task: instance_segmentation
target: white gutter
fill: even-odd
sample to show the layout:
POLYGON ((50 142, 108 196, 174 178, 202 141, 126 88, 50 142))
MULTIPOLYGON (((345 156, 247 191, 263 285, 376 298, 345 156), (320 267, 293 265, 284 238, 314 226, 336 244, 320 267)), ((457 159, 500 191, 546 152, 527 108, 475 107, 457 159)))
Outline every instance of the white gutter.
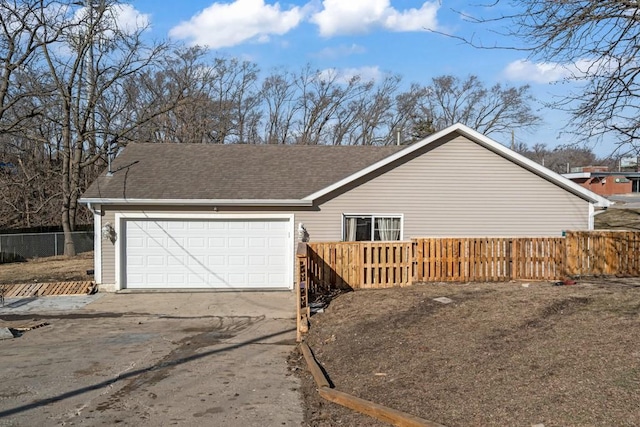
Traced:
MULTIPOLYGON (((97 215, 101 215, 101 212, 99 208, 95 209, 94 204, 97 202, 93 201, 93 202, 88 201, 87 203, 86 201, 87 207, 94 216, 97 214, 97 215)), ((81 200, 80 200, 81 202, 83 201, 81 200)))
POLYGON ((157 205, 180 206, 261 206, 265 207, 272 206, 312 206, 314 202, 310 200, 290 199, 144 199, 128 198, 124 199, 116 198, 83 198, 78 201, 88 205, 94 204, 109 205, 157 205))

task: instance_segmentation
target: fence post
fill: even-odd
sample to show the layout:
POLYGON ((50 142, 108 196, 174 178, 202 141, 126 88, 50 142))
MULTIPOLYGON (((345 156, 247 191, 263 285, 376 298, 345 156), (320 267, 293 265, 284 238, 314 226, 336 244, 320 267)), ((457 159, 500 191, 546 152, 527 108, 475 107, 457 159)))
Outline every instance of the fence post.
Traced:
POLYGON ((410 276, 410 283, 413 284, 417 282, 420 275, 419 271, 422 269, 420 265, 423 261, 422 251, 422 247, 419 245, 418 240, 413 238, 409 247, 409 256, 410 268, 409 272, 410 276))
POLYGON ((308 332, 310 312, 310 308, 308 298, 309 279, 308 268, 308 248, 306 243, 299 243, 296 253, 296 281, 295 285, 296 291, 297 333, 296 338, 298 343, 302 341, 302 334, 308 332))
POLYGON ((561 271, 561 276, 572 276, 572 271, 573 265, 570 261, 571 256, 573 251, 572 244, 570 241, 572 238, 571 232, 567 231, 564 236, 564 260, 563 271, 561 271))
POLYGON ((58 234, 59 233, 54 233, 54 256, 58 256, 58 251, 57 246, 58 238, 57 240, 58 234))

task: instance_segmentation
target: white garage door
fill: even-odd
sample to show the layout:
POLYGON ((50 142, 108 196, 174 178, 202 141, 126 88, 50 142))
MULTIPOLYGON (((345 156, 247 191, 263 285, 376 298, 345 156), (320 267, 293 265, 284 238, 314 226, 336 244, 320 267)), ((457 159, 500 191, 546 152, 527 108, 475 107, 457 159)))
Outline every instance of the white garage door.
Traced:
POLYGON ((125 288, 209 288, 213 289, 264 288, 290 288, 289 248, 290 244, 289 219, 255 220, 148 220, 130 219, 124 221, 125 233, 124 266, 125 288))

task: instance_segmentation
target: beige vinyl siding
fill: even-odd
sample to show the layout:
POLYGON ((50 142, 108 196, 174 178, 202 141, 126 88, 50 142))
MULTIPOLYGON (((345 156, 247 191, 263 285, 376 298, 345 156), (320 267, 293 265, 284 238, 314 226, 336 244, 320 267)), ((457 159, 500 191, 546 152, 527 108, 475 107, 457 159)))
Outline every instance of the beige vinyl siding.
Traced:
MULTIPOLYGON (((115 244, 119 243, 118 239, 114 244, 110 240, 101 239, 101 243, 102 277, 101 284, 115 284, 115 244)), ((101 220, 103 225, 109 223, 115 226, 115 212, 104 205, 102 209, 103 213, 101 220)))
POLYGON ((321 204, 319 212, 298 212, 296 220, 304 222, 312 241, 341 241, 342 217, 343 213, 378 214, 404 214, 404 240, 416 237, 498 236, 560 236, 563 230, 589 228, 589 203, 489 150, 463 137, 458 137, 425 154, 417 157, 321 204))

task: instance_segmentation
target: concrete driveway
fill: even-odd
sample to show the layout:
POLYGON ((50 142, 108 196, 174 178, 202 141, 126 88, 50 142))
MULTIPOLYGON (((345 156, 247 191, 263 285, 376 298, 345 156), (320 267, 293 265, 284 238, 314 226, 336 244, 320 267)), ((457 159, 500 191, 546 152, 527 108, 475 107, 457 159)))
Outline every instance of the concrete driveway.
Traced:
MULTIPOLYGON (((294 295, 289 292, 99 294, 83 307, 57 311, 55 301, 30 312, 26 304, 0 309, 0 326, 16 327, 48 323, 17 338, 0 341, 0 359, 2 378, 0 393, 0 426, 25 425, 102 425, 163 426, 167 425, 256 426, 299 426, 303 418, 297 378, 287 370, 286 358, 295 345, 294 295)), ((57 306, 65 307, 62 299, 57 306)))

